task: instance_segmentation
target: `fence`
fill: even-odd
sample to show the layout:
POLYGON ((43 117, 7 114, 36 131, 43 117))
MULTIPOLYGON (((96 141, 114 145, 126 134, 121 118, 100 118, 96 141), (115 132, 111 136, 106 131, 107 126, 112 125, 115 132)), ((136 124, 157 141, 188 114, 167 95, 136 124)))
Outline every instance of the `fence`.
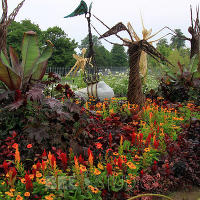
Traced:
MULTIPOLYGON (((127 70, 130 69, 126 66, 112 66, 106 67, 102 66, 104 67, 98 67, 99 72, 103 74, 104 75, 108 75, 110 73, 114 74, 119 73, 127 73, 127 70)), ((64 76, 70 71, 71 67, 48 67, 46 71, 47 75, 50 72, 54 72, 61 75, 62 76, 64 76)))

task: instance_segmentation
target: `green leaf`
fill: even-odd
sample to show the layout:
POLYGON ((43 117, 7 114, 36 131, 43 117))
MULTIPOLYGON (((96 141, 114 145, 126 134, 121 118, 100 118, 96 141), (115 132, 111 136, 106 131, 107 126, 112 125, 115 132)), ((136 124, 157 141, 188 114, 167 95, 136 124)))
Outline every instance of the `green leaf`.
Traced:
POLYGON ((2 63, 6 64, 5 65, 10 67, 10 64, 8 60, 2 51, 1 52, 1 57, 2 63))
POLYGON ((91 13, 92 5, 92 1, 89 7, 89 13, 91 13))
POLYGON ((88 11, 87 4, 82 0, 81 1, 79 5, 71 14, 64 17, 64 18, 73 17, 78 15, 87 14, 87 9, 88 11))
POLYGON ((34 68, 39 57, 40 56, 38 43, 36 33, 32 31, 27 31, 29 32, 24 33, 24 36, 22 44, 22 65, 24 73, 23 82, 24 82, 23 84, 28 82, 32 74, 34 68))
POLYGON ((44 50, 42 54, 38 59, 36 63, 36 68, 35 66, 34 71, 32 75, 31 79, 36 80, 41 80, 45 74, 46 69, 47 65, 47 61, 51 56, 53 52, 53 45, 48 39, 47 43, 47 47, 44 50))
POLYGON ((13 69, 3 63, 6 63, 4 62, 0 59, 0 80, 11 90, 15 90, 20 89, 21 85, 21 77, 17 74, 16 73, 13 69))

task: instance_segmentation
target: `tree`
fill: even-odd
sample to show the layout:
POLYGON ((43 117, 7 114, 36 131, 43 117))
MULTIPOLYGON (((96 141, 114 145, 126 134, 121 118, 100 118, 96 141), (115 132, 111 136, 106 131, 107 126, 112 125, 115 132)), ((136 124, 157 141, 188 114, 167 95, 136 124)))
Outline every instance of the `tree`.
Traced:
POLYGON ((13 21, 8 28, 7 43, 7 47, 12 46, 14 48, 18 55, 21 55, 21 45, 24 33, 31 30, 37 33, 37 36, 39 41, 39 45, 41 48, 42 42, 44 43, 45 41, 42 41, 42 32, 39 26, 33 23, 29 20, 23 20, 20 22, 13 21))
MULTIPOLYGON (((82 41, 81 39, 81 44, 78 46, 81 51, 84 47, 85 48, 88 50, 89 48, 89 35, 87 35, 82 41)), ((101 42, 96 35, 92 35, 93 46, 96 47, 102 46, 102 43, 101 42)))
POLYGON ((185 40, 183 39, 184 37, 183 32, 182 34, 181 29, 176 29, 174 30, 175 34, 175 35, 172 36, 170 40, 171 40, 171 42, 170 46, 173 48, 181 49, 179 48, 183 47, 181 48, 185 47, 185 40))
MULTIPOLYGON (((96 35, 92 35, 93 44, 95 60, 95 64, 99 67, 111 66, 111 59, 110 52, 103 46, 101 42, 96 35)), ((86 56, 87 55, 89 48, 89 36, 87 35, 82 41, 81 39, 81 44, 78 46, 80 50, 84 48, 88 49, 87 50, 86 56)))
POLYGON ((128 57, 125 51, 125 48, 122 46, 114 44, 111 50, 111 52, 112 66, 128 66, 128 57))
POLYGON ((43 40, 50 40, 54 45, 54 51, 51 58, 50 58, 48 62, 48 66, 60 67, 64 67, 68 66, 70 67, 74 65, 74 60, 73 55, 75 52, 75 48, 77 48, 77 43, 69 38, 68 38, 66 34, 60 27, 55 26, 51 28, 49 28, 43 32, 43 40))

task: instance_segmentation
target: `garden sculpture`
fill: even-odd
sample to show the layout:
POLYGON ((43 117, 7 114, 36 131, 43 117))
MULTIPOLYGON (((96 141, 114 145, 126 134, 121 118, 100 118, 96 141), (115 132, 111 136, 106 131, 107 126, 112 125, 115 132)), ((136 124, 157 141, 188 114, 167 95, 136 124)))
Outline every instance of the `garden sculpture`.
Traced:
MULTIPOLYGON (((81 1, 79 5, 71 14, 64 17, 65 18, 72 17, 84 14, 87 20, 88 24, 89 42, 89 49, 87 57, 84 61, 83 63, 85 63, 84 72, 84 80, 86 83, 87 84, 88 96, 92 96, 98 99, 97 88, 97 83, 99 82, 99 78, 97 66, 95 64, 94 54, 92 37, 91 28, 90 17, 91 19, 91 14, 92 2, 89 7, 89 9, 86 3, 82 0, 81 1)), ((72 68, 70 71, 73 70, 72 68)))
MULTIPOLYGON (((173 65, 161 54, 145 39, 139 40, 135 32, 129 22, 127 26, 127 27, 121 22, 117 23, 116 25, 111 28, 104 24, 103 22, 93 15, 93 16, 109 29, 109 30, 99 37, 101 38, 99 39, 107 37, 111 35, 115 35, 121 40, 122 40, 123 44, 117 44, 119 45, 123 45, 128 47, 129 59, 130 72, 129 73, 129 80, 127 98, 130 104, 138 104, 141 110, 143 103, 144 105, 144 95, 142 91, 142 84, 140 74, 140 61, 143 50, 144 51, 155 59, 159 61, 159 60, 164 61, 168 64, 173 65), (118 35, 119 31, 127 31, 130 37, 130 40, 124 39, 118 35), (137 38, 136 42, 133 38, 137 38)), ((148 37, 149 32, 145 33, 147 34, 147 39, 149 39, 160 32, 165 28, 167 28, 168 27, 164 27, 155 34, 152 34, 154 35, 148 37)), ((113 45, 115 43, 109 42, 113 45)))
MULTIPOLYGON (((141 52, 141 53, 139 65, 140 67, 140 74, 143 79, 144 84, 145 83, 147 71, 147 53, 144 51, 141 52)), ((152 29, 148 30, 144 27, 144 23, 141 15, 142 29, 143 27, 142 32, 143 40, 147 40, 146 41, 150 39, 159 33, 160 32, 154 33, 156 34, 151 35, 152 31, 152 29)), ((141 40, 134 30, 131 24, 129 23, 131 22, 128 22, 127 27, 130 32, 132 36, 136 41, 140 41, 141 40)), ((149 44, 153 44, 152 43, 160 40, 162 38, 152 41, 149 41, 149 44)), ((129 42, 131 42, 131 40, 127 39, 123 39, 129 42)))
POLYGON ((86 50, 84 47, 82 50, 82 56, 78 56, 77 54, 73 54, 73 57, 77 60, 75 64, 71 69, 67 75, 65 76, 68 77, 70 75, 73 70, 74 70, 74 76, 76 73, 79 69, 79 68, 83 70, 84 71, 85 71, 85 67, 87 62, 89 63, 89 66, 90 64, 92 68, 93 66, 91 63, 91 58, 85 58, 84 56, 86 52, 86 50))
POLYGON ((7 35, 7 29, 10 24, 15 18, 20 9, 25 1, 26 0, 24 0, 20 3, 18 5, 8 17, 7 15, 8 11, 7 0, 2 0, 2 9, 3 11, 2 16, 0 20, 0 53, 2 50, 7 57, 6 41, 7 35))

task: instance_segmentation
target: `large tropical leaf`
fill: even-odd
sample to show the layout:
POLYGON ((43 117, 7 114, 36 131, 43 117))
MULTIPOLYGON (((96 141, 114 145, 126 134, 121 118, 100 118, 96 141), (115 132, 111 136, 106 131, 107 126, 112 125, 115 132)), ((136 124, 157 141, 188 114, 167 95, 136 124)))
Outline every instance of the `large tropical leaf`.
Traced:
POLYGON ((47 65, 47 61, 51 56, 53 52, 53 44, 48 39, 47 43, 47 47, 44 50, 42 54, 38 59, 36 63, 36 67, 34 69, 31 79, 36 80, 41 80, 45 74, 46 69, 47 65))
POLYGON ((125 25, 121 22, 120 22, 114 26, 102 35, 99 37, 99 39, 107 37, 111 35, 117 34, 119 32, 125 30, 127 31, 127 29, 125 25))
POLYGON ((24 74, 23 80, 23 84, 28 82, 32 74, 37 61, 38 61, 39 56, 40 56, 38 43, 36 33, 32 31, 27 31, 29 32, 24 33, 24 36, 22 44, 22 66, 24 74))
POLYGON ((87 4, 82 0, 81 1, 79 5, 71 14, 64 17, 65 18, 72 17, 84 14, 87 14, 88 8, 87 9, 87 4))
POLYGON ((9 49, 11 63, 12 67, 19 76, 22 76, 22 71, 21 62, 20 64, 18 56, 15 50, 10 46, 9 49))
POLYGON ((0 59, 0 80, 11 90, 15 90, 20 89, 21 85, 21 77, 10 67, 4 64, 6 63, 1 60, 3 59, 0 59))

